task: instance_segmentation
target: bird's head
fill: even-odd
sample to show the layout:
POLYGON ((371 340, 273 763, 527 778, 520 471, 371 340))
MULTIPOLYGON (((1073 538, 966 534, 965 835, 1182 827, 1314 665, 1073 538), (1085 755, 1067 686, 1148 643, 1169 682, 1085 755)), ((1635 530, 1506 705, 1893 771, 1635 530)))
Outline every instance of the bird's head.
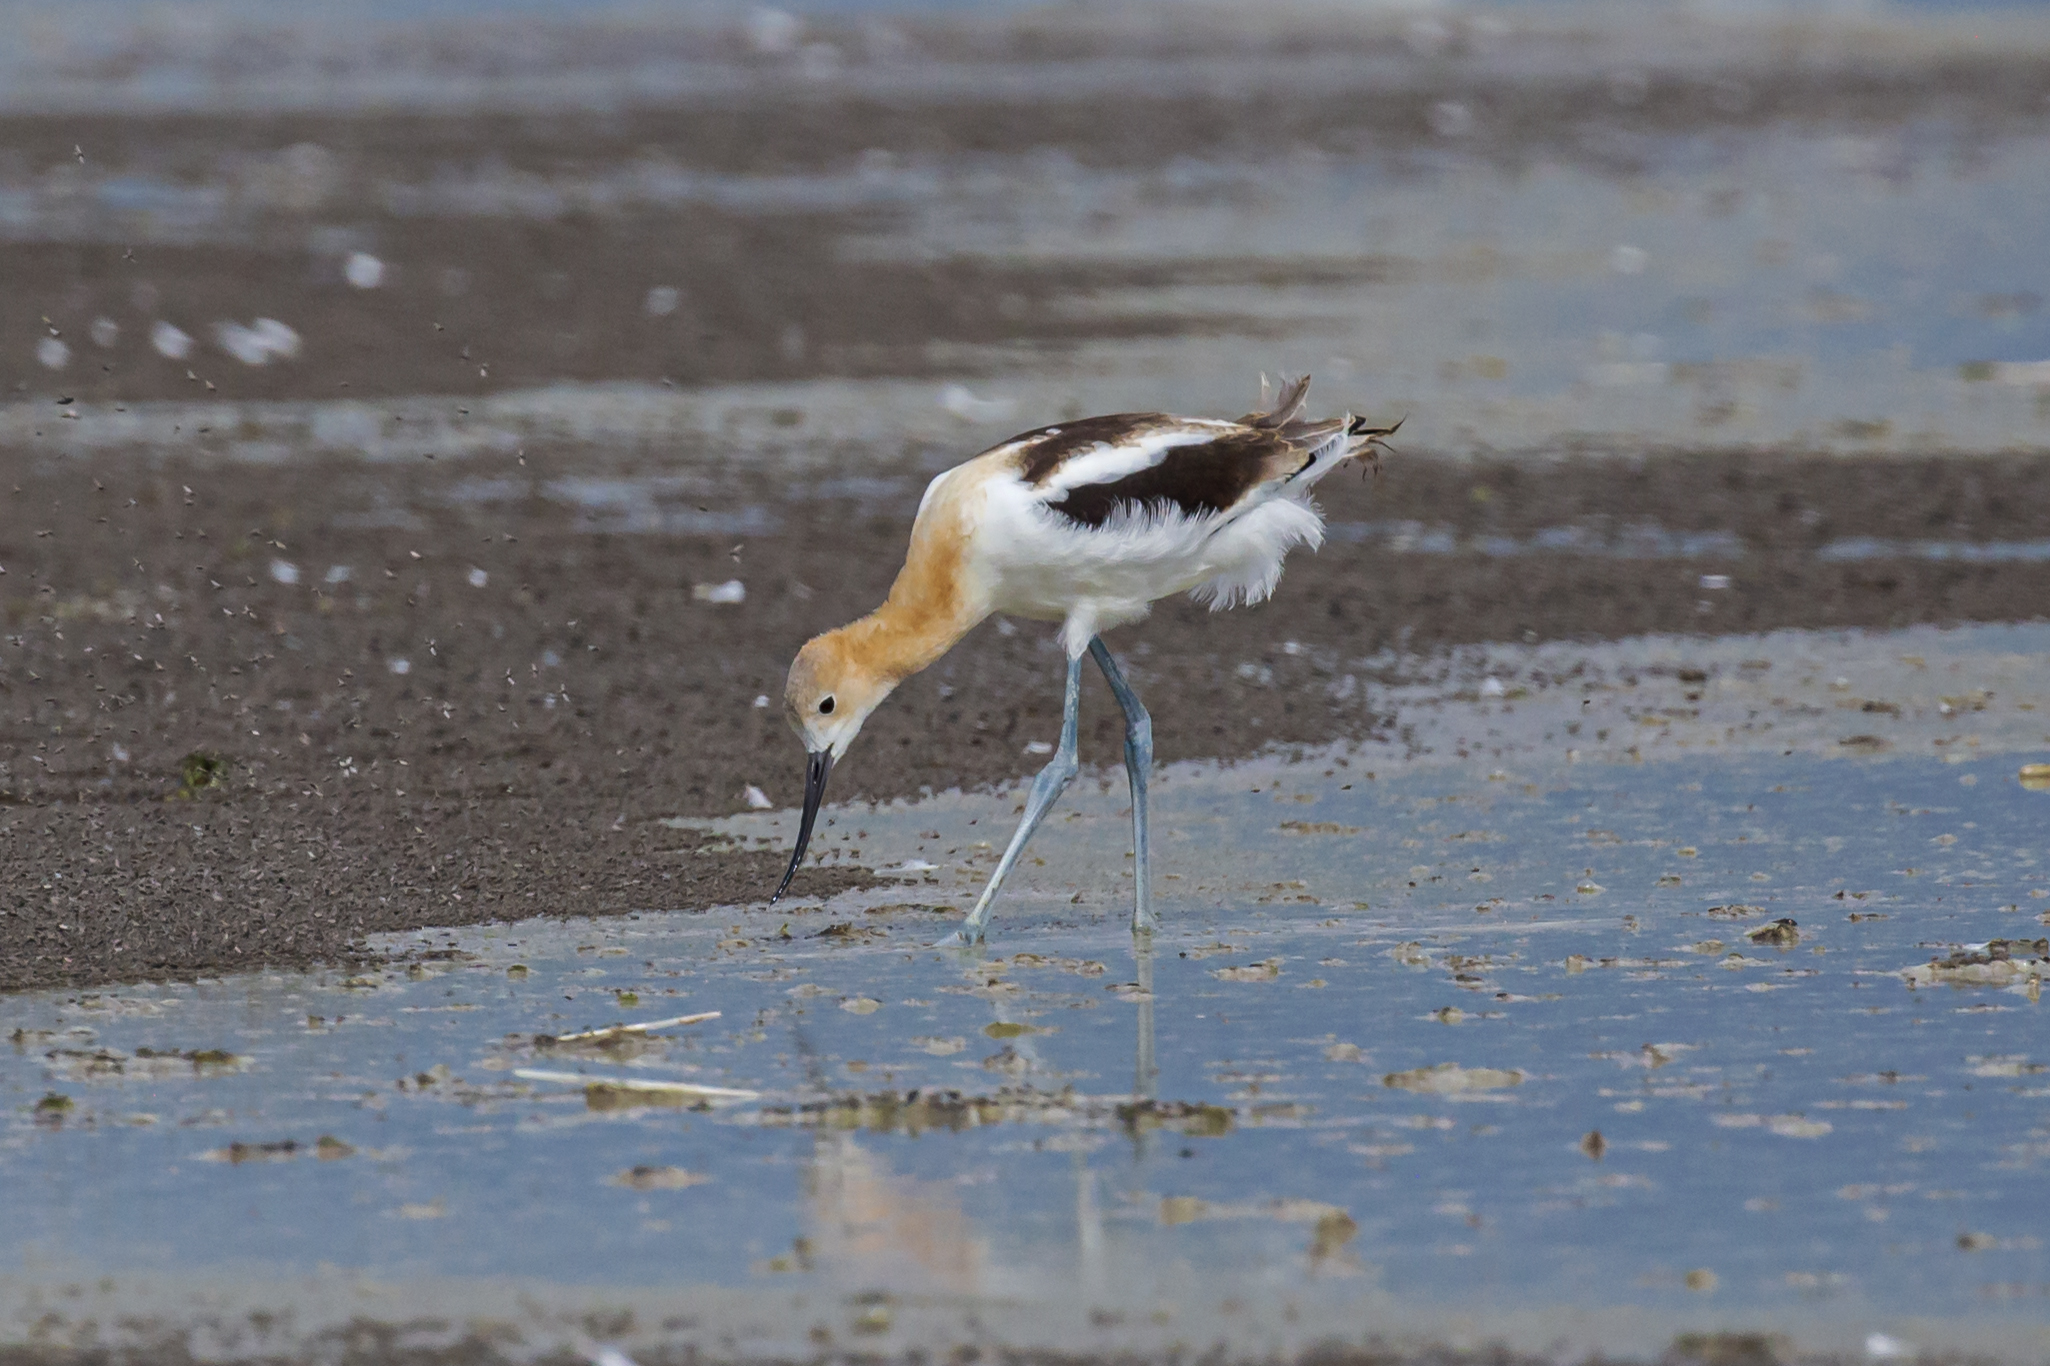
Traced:
POLYGON ((788 674, 784 700, 786 719, 811 754, 830 752, 835 760, 843 756, 867 718, 895 687, 896 680, 880 673, 866 663, 851 632, 844 629, 815 637, 799 651, 788 674))
POLYGON ((867 717, 894 690, 897 680, 868 666, 847 628, 815 637, 802 648, 791 666, 785 688, 785 718, 805 746, 808 758, 805 793, 797 845, 790 865, 771 902, 781 897, 792 879, 806 850, 831 770, 858 734, 867 717))

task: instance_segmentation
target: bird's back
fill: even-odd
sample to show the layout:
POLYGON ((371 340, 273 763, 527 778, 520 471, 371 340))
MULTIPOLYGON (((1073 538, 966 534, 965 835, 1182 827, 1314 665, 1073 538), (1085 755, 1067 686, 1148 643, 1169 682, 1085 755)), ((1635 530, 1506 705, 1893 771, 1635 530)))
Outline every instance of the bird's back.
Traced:
POLYGON ((1315 482, 1347 459, 1372 455, 1375 441, 1387 434, 1347 415, 1313 422, 1300 419, 1308 377, 1288 386, 1266 409, 1235 420, 1183 418, 1161 413, 1114 414, 1054 424, 1017 435, 934 480, 919 517, 958 517, 971 564, 994 610, 1047 619, 1072 618, 1079 602, 1101 627, 1142 617, 1151 601, 1186 590, 1217 607, 1262 600, 1273 589, 1288 549, 1321 542, 1322 519, 1307 494, 1315 482))

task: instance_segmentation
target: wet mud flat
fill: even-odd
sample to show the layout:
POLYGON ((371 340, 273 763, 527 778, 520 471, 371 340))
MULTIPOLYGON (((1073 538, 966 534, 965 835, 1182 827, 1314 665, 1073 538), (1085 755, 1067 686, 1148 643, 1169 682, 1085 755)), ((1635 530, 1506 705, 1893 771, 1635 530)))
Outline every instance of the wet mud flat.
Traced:
POLYGON ((387 73, 334 33, 274 31, 263 44, 150 31, 85 38, 51 32, 41 101, 0 113, 0 386, 29 402, 494 395, 563 381, 707 384, 918 376, 1016 387, 1052 370, 1068 388, 1144 374, 1164 404, 1218 403, 1262 365, 1320 370, 1360 384, 1355 400, 1412 411, 1412 440, 1469 454, 1589 441, 1805 442, 1849 450, 2041 449, 2045 312, 2035 276, 2050 40, 2027 14, 1967 23, 1720 24, 1519 14, 1416 19, 1275 9, 1260 18, 1127 7, 1092 15, 810 19, 768 46, 743 23, 535 24, 410 39, 387 73), (295 90, 280 72, 325 46, 320 79, 295 90), (678 63, 665 85, 636 63, 678 63))
MULTIPOLYGON (((797 644, 872 607, 887 591, 923 478, 975 442, 941 430, 911 452, 851 451, 843 462, 869 472, 800 501, 805 480, 726 464, 716 447, 635 454, 542 445, 428 462, 171 460, 137 451, 23 458, 0 546, 8 634, 0 653, 3 984, 109 982, 348 958, 366 933, 547 914, 700 908, 754 899, 774 883, 773 851, 698 857, 662 819, 797 801, 802 767, 779 713, 781 677, 797 644), (742 602, 705 600, 737 582, 742 602)), ((2050 602, 2050 559, 1964 557, 1972 546, 2027 546, 2050 538, 2043 464, 2015 458, 1880 461, 1684 455, 1663 458, 1474 464, 1394 458, 1378 478, 1332 480, 1325 501, 1333 536, 1319 554, 1298 553, 1272 603, 1221 616, 1175 601, 1114 641, 1155 714, 1162 760, 1242 757, 1272 746, 1395 737, 1408 722, 1387 688, 1448 678, 1460 644, 2027 618, 2050 602)), ((836 797, 889 799, 1004 782, 1030 772, 1058 725, 1058 662, 1046 627, 991 622, 889 701, 836 778, 836 797)), ((1115 765, 1119 740, 1111 705, 1091 695, 1084 758, 1115 765)), ((797 891, 822 895, 866 874, 807 869, 797 891)))
POLYGON ((1526 9, 1474 14, 703 15, 322 28, 130 20, 40 28, 0 97, 0 1001, 0 1362, 1054 1360, 2040 1362, 2050 1269, 2028 1199, 2045 1157, 2044 627, 2050 592, 2050 315, 2042 303, 2050 46, 2035 16, 1705 21, 1526 9), (930 950, 981 884, 1056 720, 1057 657, 1042 627, 990 623, 890 701, 850 757, 792 900, 761 909, 788 845, 798 757, 773 704, 792 649, 880 599, 930 474, 1022 427, 1103 410, 1243 411, 1260 370, 1316 373, 1315 404, 1408 420, 1381 478, 1326 485, 1331 535, 1262 609, 1215 618, 1178 602, 1113 641, 1157 716, 1160 936, 1135 946, 1113 708, 1091 693, 1083 779, 1032 847, 981 954, 930 950))
MULTIPOLYGON (((1255 14, 1133 6, 1067 12, 788 16, 764 30, 740 13, 491 22, 458 31, 366 21, 360 33, 260 20, 173 32, 145 16, 115 16, 97 33, 51 29, 0 116, 0 388, 28 404, 490 396, 566 382, 682 385, 921 378, 982 386, 964 405, 1136 400, 1201 410, 1235 404, 1260 367, 1318 370, 1359 404, 1411 413, 1411 440, 1458 454, 1593 447, 1806 445, 1851 451, 2043 450, 2049 333, 2039 280, 2050 31, 2031 14, 1730 20, 1541 8, 1425 17, 1273 7, 1255 14)), ((209 444, 159 426, 149 439, 167 448, 209 444)))
MULTIPOLYGON (((871 607, 887 588, 918 491, 934 471, 1033 423, 1104 410, 1243 411, 1264 368, 1317 372, 1315 403, 1405 418, 1405 452, 1377 481, 1329 485, 1330 544, 1296 560, 1273 604, 1218 619, 1176 602, 1118 642, 1156 713, 1168 760, 1394 733, 1381 688, 1447 670, 1429 651, 1465 643, 2031 619, 2050 601, 2044 313, 2037 277, 2049 43, 2033 21, 1720 25, 1545 15, 1237 18, 1131 10, 1050 21, 1027 14, 513 22, 445 34, 158 26, 146 17, 51 34, 0 117, 0 498, 0 793, 0 985, 107 982, 343 958, 366 933, 564 910, 619 912, 742 902, 770 881, 767 853, 684 858, 691 836, 653 823, 795 800, 793 753, 772 702, 796 644, 871 607)), ((891 700, 836 781, 848 798, 897 798, 1015 779, 1052 731, 1056 671, 1043 630, 990 624, 891 700)), ((1107 710, 1093 707, 1090 752, 1115 755, 1107 710)))

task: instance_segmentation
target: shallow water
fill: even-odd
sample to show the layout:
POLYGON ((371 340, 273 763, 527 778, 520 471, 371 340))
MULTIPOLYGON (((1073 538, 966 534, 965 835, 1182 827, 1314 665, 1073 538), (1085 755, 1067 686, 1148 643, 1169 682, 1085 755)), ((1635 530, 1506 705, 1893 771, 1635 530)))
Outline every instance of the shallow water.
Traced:
MULTIPOLYGON (((889 1348, 976 1340, 1067 1348, 1219 1341, 1279 1346, 1371 1332, 1655 1355, 1680 1328, 1775 1328, 1805 1347, 2043 1359, 2050 1284, 2038 1192, 2050 1150, 2050 1059, 2032 979, 1917 986, 1907 973, 1964 945, 2050 934, 2049 794, 2016 778, 2050 752, 2050 634, 2042 627, 1477 649, 1376 690, 1386 661, 1331 657, 1327 687, 1395 712, 1391 743, 1164 773, 1155 792, 1161 931, 1141 954, 1123 927, 1130 889, 1121 775, 1086 776, 1032 848, 979 955, 934 950, 1008 837, 1015 792, 827 812, 821 855, 899 873, 899 884, 810 905, 507 926, 391 941, 392 967, 0 998, 1 1341, 55 1321, 91 1340, 149 1299, 319 1318, 514 1315, 513 1299, 639 1310, 623 1339, 889 1348), (633 1048, 548 1047, 536 1036, 708 1011, 633 1048), (520 1072, 744 1088, 716 1105, 520 1072), (1788 943, 1746 936, 1786 918, 1788 943)), ((938 111, 1009 96, 1201 87, 1218 60, 873 63, 821 71, 635 51, 564 68, 545 46, 488 87, 375 55, 330 80, 223 60, 240 7, 212 6, 174 43, 109 3, 109 20, 0 51, 16 110, 317 110, 308 139, 185 179, 90 152, 0 172, 0 236, 19 243, 232 244, 301 214, 308 271, 333 271, 370 214, 398 289, 426 289, 408 224, 717 209, 762 220, 835 215, 834 262, 993 262, 1056 280, 1137 265, 1161 285, 1047 289, 1079 342, 934 344, 894 377, 842 379, 826 368, 693 391, 639 383, 545 384, 473 397, 337 397, 318 361, 364 304, 334 280, 323 322, 253 300, 307 337, 298 398, 79 402, 53 423, 49 394, 0 406, 0 441, 75 456, 193 449, 240 461, 501 457, 451 501, 573 504, 591 531, 730 538, 773 532, 778 506, 705 507, 743 465, 865 511, 912 497, 930 468, 1047 416, 1141 406, 1237 412, 1261 369, 1317 372, 1319 401, 1396 417, 1419 455, 1784 445, 1857 454, 2038 449, 2050 443, 2050 318, 2040 294, 2050 163, 2033 94, 1987 125, 1956 116, 1938 72, 1981 40, 1868 16, 1816 31, 1874 43, 1920 93, 1884 121, 1849 112, 1649 133, 1632 112, 1650 72, 1709 72, 1735 102, 1786 77, 1776 21, 1606 25, 1572 50, 1521 40, 1530 11, 1444 13, 1474 43, 1458 55, 1430 48, 1431 16, 1392 16, 1393 57, 1250 63, 1233 77, 1299 98, 1413 89, 1418 129, 1393 141, 1228 159, 1206 146, 1127 164, 1081 136, 1069 150, 875 154, 771 176, 624 155, 517 173, 465 148, 429 177, 354 154, 350 118, 378 108, 544 110, 913 96, 938 111), (1559 116, 1578 130, 1530 150, 1461 85, 1588 76, 1596 94, 1559 116), (504 476, 505 460, 532 443, 683 454, 657 478, 504 476)), ((1408 551, 1675 561, 1713 623, 1740 532, 1604 522, 1475 542, 1438 523, 1350 522, 1332 537, 1408 551)), ((109 360, 153 364, 142 304, 100 353, 26 315, 12 354, 39 394, 109 360)), ((2050 545, 1932 525, 1927 540, 1836 539, 1821 559, 2041 562, 2050 545)), ((703 823, 738 842, 788 847, 785 812, 703 823)), ((651 319, 666 276, 619 290, 620 336, 651 319)), ((208 365, 224 367, 213 311, 178 317, 208 365)), ((426 510, 384 505, 347 526, 427 527, 426 510)), ((380 0, 361 13, 405 20, 473 7, 380 0)))
MULTIPOLYGON (((686 393, 645 385, 579 386, 508 394, 459 420, 431 402, 394 433, 357 402, 92 404, 60 435, 78 449, 172 438, 175 428, 235 433, 200 445, 249 460, 339 450, 414 459, 424 437, 445 457, 549 440, 730 438, 736 410, 769 448, 880 431, 893 451, 907 432, 966 450, 1045 415, 1149 405, 1202 413, 1245 405, 1261 367, 1314 371, 1328 400, 1405 422, 1406 450, 1467 455, 1586 446, 1783 444, 1855 454, 2041 448, 2050 438, 2050 318, 2036 289, 2050 172, 2039 136, 1965 146, 1951 129, 1905 127, 1874 136, 1796 134, 1644 148, 1648 169, 1625 177, 1569 164, 1504 169, 1468 161, 1457 141, 1414 164, 1215 166, 1196 190, 1157 174, 1037 164, 936 169, 889 196, 886 228, 848 236, 843 252, 866 261, 978 260, 1058 273, 1120 263, 1191 278, 1157 288, 1097 288, 1068 310, 1088 337, 1032 356, 1006 344, 935 348, 933 362, 965 383, 817 380, 686 393), (1215 260, 1281 275, 1281 283, 1206 283, 1196 277, 1215 260)), ((44 403, 0 408, 0 434, 24 441, 50 421, 44 403)), ((31 240, 57 235, 26 199, 12 210, 0 186, 0 215, 31 240)), ((617 318, 620 337, 643 323, 631 308, 617 318)))
MULTIPOLYGON (((2050 742, 2027 688, 1975 712, 1889 718, 1950 733, 1873 758, 1812 731, 1707 750, 1680 739, 1573 763, 1546 734, 1545 708, 1623 686, 1589 679, 1506 701, 1460 701, 1449 681, 1408 758, 1353 752, 1165 774, 1155 802, 1163 929, 1141 953, 1127 932, 1121 775, 1083 782, 1035 843, 982 954, 931 949, 1009 834, 1009 795, 830 811, 821 844, 905 881, 817 906, 516 925, 406 939, 394 967, 7 998, 0 1170, 10 1186, 9 1292, 81 1274, 276 1283, 334 1268, 389 1284, 432 1276, 643 1292, 685 1286, 1044 1306, 1038 1341, 1229 1331, 1229 1296, 1259 1325, 1291 1305, 1310 1322, 1465 1323, 1514 1338, 1574 1320, 1584 1342, 1627 1348, 1646 1323, 1786 1327, 1804 1344, 1856 1345, 1869 1333, 2024 1355, 2044 1317, 2050 1267, 2029 1191, 2050 1155, 2050 1090, 2035 968, 1987 984, 1914 984, 1902 974, 1961 945, 2050 934, 2049 796, 2015 777, 2050 742), (518 1076, 518 1070, 742 1088, 760 1096, 691 1109, 658 1096, 518 1076), (615 1047, 540 1045, 534 1036, 716 1010, 720 1017, 615 1047), (1746 936, 1783 918, 1797 923, 1786 943, 1746 936), (1497 725, 1493 751, 1461 739, 1497 725)), ((1855 639, 1783 636, 1717 647, 1827 671, 1928 649, 1928 631, 1855 639)), ((1965 671, 2042 664, 2040 629, 1950 633, 1965 671)), ((1648 691, 1658 642, 1626 642, 1607 663, 1648 691)), ((720 822, 736 840, 776 839, 788 813, 720 822)))

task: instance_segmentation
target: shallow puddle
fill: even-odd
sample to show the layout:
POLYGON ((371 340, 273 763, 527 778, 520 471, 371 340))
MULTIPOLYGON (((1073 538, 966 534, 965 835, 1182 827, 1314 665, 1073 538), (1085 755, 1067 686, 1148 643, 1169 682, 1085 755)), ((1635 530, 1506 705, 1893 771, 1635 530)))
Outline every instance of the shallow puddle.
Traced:
MULTIPOLYGON (((280 1283, 335 1267, 388 1283, 439 1277, 648 1293, 674 1286, 908 1296, 1045 1308, 1035 1341, 1221 1333, 1261 1322, 1465 1325, 1512 1338, 1566 1331, 1615 1350, 1661 1344, 1677 1324, 1780 1327, 1811 1345, 1853 1347, 1874 1331, 1933 1346, 2024 1352, 2050 1306, 2050 1259, 2032 1197, 2050 1153, 2050 1069, 2039 1001, 2050 910, 2049 795, 2018 780, 2036 711, 1929 711, 1959 747, 1842 748, 1822 734, 1637 762, 1568 760, 1534 696, 1514 761, 1425 745, 1408 761, 1353 752, 1165 775, 1155 804, 1163 929, 1144 950, 1129 937, 1122 776, 1083 782, 1034 845, 983 953, 934 950, 1010 830, 1008 795, 831 813, 825 842, 904 881, 827 905, 518 925, 405 939, 393 967, 8 998, 0 1063, 12 1291, 80 1273, 280 1283), (576 1032, 715 1012, 718 1017, 578 1041, 576 1032)), ((1823 672, 1844 658, 1899 658, 1923 633, 1855 639, 1794 638, 1823 672)), ((2026 632, 1956 632, 1956 657, 2025 666, 2026 632)), ((1439 701, 1445 733, 1477 729, 1516 701, 1439 701)), ((724 823, 735 840, 777 838, 778 815, 724 823)), ((1784 637, 1701 648, 1794 655, 1784 637)), ((1614 647, 1618 674, 1657 643, 1614 647)))

